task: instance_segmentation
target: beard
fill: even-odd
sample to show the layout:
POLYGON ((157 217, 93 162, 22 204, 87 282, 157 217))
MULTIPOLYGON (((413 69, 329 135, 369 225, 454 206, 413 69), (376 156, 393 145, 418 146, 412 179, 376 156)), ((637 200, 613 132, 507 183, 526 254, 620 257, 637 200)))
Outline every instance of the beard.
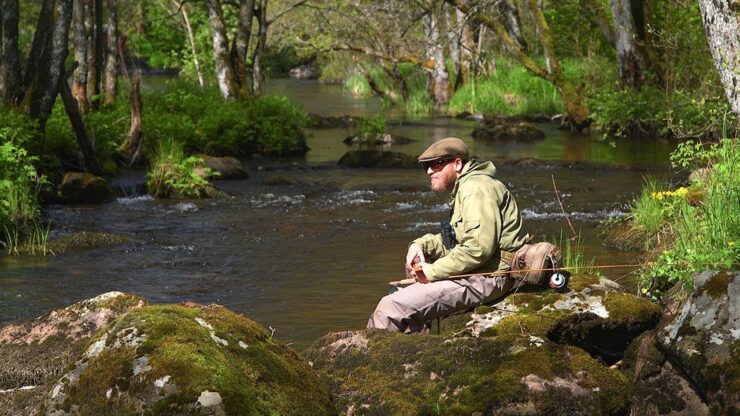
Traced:
POLYGON ((455 170, 448 167, 437 173, 433 174, 430 178, 430 187, 433 192, 440 192, 451 191, 454 187, 457 177, 455 170))

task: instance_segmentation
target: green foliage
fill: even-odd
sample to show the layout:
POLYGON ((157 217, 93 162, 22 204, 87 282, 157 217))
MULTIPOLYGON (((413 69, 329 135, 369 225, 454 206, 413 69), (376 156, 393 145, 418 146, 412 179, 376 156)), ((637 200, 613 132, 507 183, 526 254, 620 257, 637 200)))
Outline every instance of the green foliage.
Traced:
POLYGON ((26 148, 30 143, 33 137, 32 124, 23 115, 0 112, 0 117, 6 125, 0 128, 0 224, 3 233, 0 241, 10 252, 15 253, 18 247, 24 244, 29 236, 34 237, 34 231, 39 229, 38 220, 40 216, 39 195, 41 189, 46 183, 45 177, 39 174, 34 164, 38 162, 38 157, 31 155, 26 148))
MULTIPOLYGON (((630 88, 610 90, 605 88, 597 92, 589 102, 589 107, 596 127, 608 131, 611 136, 621 137, 643 132, 657 133, 662 136, 685 137, 701 137, 717 135, 721 130, 721 123, 730 108, 724 97, 719 96, 712 99, 691 96, 681 91, 668 94, 654 86, 647 85, 638 91, 630 88)), ((737 118, 731 115, 728 120, 731 126, 737 126, 737 118)))
POLYGON ((674 283, 679 282, 690 288, 692 282, 691 277, 692 273, 710 268, 732 269, 740 266, 740 218, 737 214, 737 208, 740 204, 740 152, 736 139, 723 139, 719 143, 704 147, 695 143, 684 144, 673 154, 672 161, 677 166, 688 166, 702 160, 709 168, 706 177, 692 189, 702 194, 701 202, 689 200, 692 188, 680 188, 675 191, 654 192, 652 196, 662 202, 665 216, 665 227, 669 227, 673 234, 672 243, 665 248, 651 266, 642 273, 642 288, 647 293, 659 293, 674 283), (670 199, 670 208, 666 210, 666 199, 670 199))
POLYGON ((660 193, 661 186, 654 178, 646 178, 644 187, 639 197, 634 200, 631 205, 631 213, 634 223, 650 233, 657 233, 664 225, 665 219, 669 216, 669 212, 675 212, 675 198, 656 198, 660 193))
POLYGON ((155 152, 156 143, 173 138, 180 140, 188 151, 247 157, 257 153, 276 156, 298 154, 306 150, 304 128, 307 123, 307 118, 300 108, 284 96, 263 96, 240 101, 233 100, 225 101, 221 98, 217 91, 201 89, 191 83, 181 81, 168 83, 165 91, 146 95, 145 107, 150 110, 144 112, 142 133, 145 139, 145 155, 155 152))
POLYGON ((573 268, 575 274, 587 274, 591 275, 596 273, 596 269, 592 268, 595 264, 595 258, 586 259, 584 252, 583 242, 579 234, 573 239, 565 237, 561 231, 559 238, 554 238, 553 240, 555 245, 561 250, 563 263, 567 268, 573 268))
POLYGON ((357 123, 356 136, 364 143, 370 143, 376 140, 386 132, 386 120, 381 116, 377 115, 370 118, 360 118, 357 123))
MULTIPOLYGON (((490 77, 471 81, 458 90, 452 98, 449 105, 449 112, 456 113, 465 111, 499 115, 520 115, 553 114, 564 112, 564 108, 561 98, 553 86, 546 81, 533 75, 522 66, 512 60, 498 59, 495 71, 490 77)), ((566 61, 562 65, 566 67, 572 65, 566 61)))
POLYGON ((147 188, 152 195, 159 198, 171 197, 176 198, 198 198, 204 196, 209 183, 204 177, 214 176, 215 172, 207 167, 198 167, 204 160, 194 156, 186 157, 183 145, 174 139, 170 139, 159 142, 157 150, 152 160, 152 169, 147 175, 147 188))

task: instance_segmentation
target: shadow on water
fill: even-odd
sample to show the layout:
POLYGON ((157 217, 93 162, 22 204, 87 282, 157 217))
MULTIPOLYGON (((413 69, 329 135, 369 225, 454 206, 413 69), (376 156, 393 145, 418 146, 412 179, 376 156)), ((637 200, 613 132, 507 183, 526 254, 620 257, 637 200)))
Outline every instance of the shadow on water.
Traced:
MULTIPOLYGON (((276 329, 275 336, 301 350, 326 332, 364 327, 369 312, 387 291, 387 282, 402 277, 405 251, 410 239, 436 230, 447 211, 445 196, 429 193, 427 179, 421 170, 340 169, 334 164, 349 148, 340 141, 348 133, 343 129, 313 130, 308 143, 312 150, 303 158, 280 162, 258 159, 244 161, 251 177, 247 180, 217 181, 217 186, 233 195, 229 199, 190 201, 159 201, 133 192, 145 173, 133 171, 116 180, 132 191, 129 196, 98 207, 46 207, 45 214, 52 220, 54 238, 76 231, 104 231, 128 235, 134 242, 121 246, 43 258, 0 257, 0 321, 27 319, 105 291, 114 290, 135 293, 155 302, 182 302, 219 303, 276 329)), ((500 178, 514 191, 530 233, 537 239, 550 239, 568 230, 551 185, 554 174, 566 208, 585 242, 586 257, 594 257, 600 265, 631 260, 631 255, 601 248, 598 236, 599 221, 622 214, 641 186, 646 170, 607 167, 588 169, 557 164, 535 167, 517 167, 503 163, 499 167, 500 178)), ((391 149, 416 155, 436 139, 453 135, 463 137, 476 155, 483 159, 537 158, 545 160, 594 161, 605 164, 641 164, 665 166, 670 145, 660 142, 620 144, 615 148, 583 136, 573 136, 545 124, 548 139, 535 143, 487 144, 471 139, 472 122, 449 119, 432 119, 392 126, 393 130, 417 141, 391 149)), ((380 108, 377 102, 342 96, 341 87, 287 81, 277 85, 311 112, 350 110, 345 101, 352 101, 358 113, 370 114, 380 108)))

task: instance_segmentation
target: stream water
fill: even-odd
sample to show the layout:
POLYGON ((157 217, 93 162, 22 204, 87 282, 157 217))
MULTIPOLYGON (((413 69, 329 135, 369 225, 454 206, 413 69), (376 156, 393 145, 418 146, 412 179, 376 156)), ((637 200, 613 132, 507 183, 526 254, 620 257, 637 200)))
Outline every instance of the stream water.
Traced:
MULTIPOLYGON (((340 141, 350 132, 340 128, 311 131, 306 157, 280 161, 253 159, 244 161, 251 178, 237 181, 216 181, 216 185, 234 196, 227 199, 189 201, 157 200, 141 195, 132 195, 95 207, 48 206, 43 211, 52 223, 51 239, 77 231, 104 231, 128 235, 133 242, 120 246, 45 257, 0 257, 0 324, 30 318, 112 289, 137 294, 154 303, 190 301, 221 304, 275 330, 275 336, 300 351, 326 332, 365 327, 368 314, 388 289, 387 281, 403 278, 403 261, 409 240, 427 232, 435 232, 446 214, 445 195, 431 193, 423 170, 339 169, 335 162, 350 148, 340 141)), ((420 119, 391 124, 391 132, 415 139, 411 144, 395 146, 392 150, 416 155, 438 138, 461 136, 480 159, 535 158, 550 161, 595 162, 607 167, 585 168, 556 164, 532 168, 499 167, 500 178, 512 189, 521 209, 529 232, 539 240, 570 233, 553 191, 553 176, 562 195, 564 208, 582 237, 586 256, 601 264, 632 261, 630 255, 601 247, 598 235, 599 221, 622 214, 641 186, 645 174, 665 174, 671 145, 662 141, 624 141, 613 147, 592 137, 563 132, 550 125, 538 125, 548 134, 544 142, 492 144, 472 140, 473 122, 451 119, 420 119)), ((370 115, 382 109, 378 100, 343 96, 341 87, 309 81, 281 80, 269 83, 270 91, 289 95, 310 112, 331 115, 370 115)), ((128 171, 111 182, 128 185, 143 181, 144 171, 128 171)), ((629 282, 628 270, 617 270, 609 276, 629 282)))

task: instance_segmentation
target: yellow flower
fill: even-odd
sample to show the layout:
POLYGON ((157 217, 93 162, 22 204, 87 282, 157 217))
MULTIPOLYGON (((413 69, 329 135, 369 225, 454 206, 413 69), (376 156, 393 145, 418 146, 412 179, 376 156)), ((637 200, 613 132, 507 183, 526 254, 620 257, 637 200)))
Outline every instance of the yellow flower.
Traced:
POLYGON ((688 193, 688 189, 684 187, 679 187, 674 193, 675 196, 682 197, 686 196, 688 193))
POLYGON ((735 242, 733 241, 729 241, 728 244, 729 247, 733 247, 735 246, 735 242))

